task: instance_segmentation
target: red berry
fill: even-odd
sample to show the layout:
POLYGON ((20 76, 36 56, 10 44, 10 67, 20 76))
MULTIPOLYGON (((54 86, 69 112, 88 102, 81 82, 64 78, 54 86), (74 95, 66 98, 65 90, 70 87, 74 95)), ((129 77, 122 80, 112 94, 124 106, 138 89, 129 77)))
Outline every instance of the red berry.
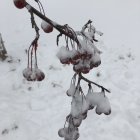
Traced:
POLYGON ((13 0, 15 6, 20 9, 24 8, 26 4, 26 1, 24 0, 13 0))
POLYGON ((45 75, 40 69, 36 68, 37 69, 33 68, 31 71, 31 68, 27 68, 23 70, 23 75, 26 79, 28 81, 42 81, 45 77, 45 75))
POLYGON ((79 60, 71 60, 73 59, 70 60, 71 64, 76 65, 79 63, 79 60))
POLYGON ((70 58, 66 58, 64 59, 60 59, 60 62, 63 64, 70 64, 71 63, 70 58))
POLYGON ((89 73, 90 69, 89 67, 83 67, 81 70, 82 73, 85 74, 89 73))
POLYGON ((41 81, 45 78, 45 74, 39 69, 36 69, 36 79, 37 81, 41 81))
POLYGON ((96 114, 101 115, 103 113, 97 109, 97 106, 95 112, 96 110, 96 114))
POLYGON ((47 21, 42 21, 41 26, 41 27, 45 33, 49 33, 53 31, 53 26, 46 22, 47 21))

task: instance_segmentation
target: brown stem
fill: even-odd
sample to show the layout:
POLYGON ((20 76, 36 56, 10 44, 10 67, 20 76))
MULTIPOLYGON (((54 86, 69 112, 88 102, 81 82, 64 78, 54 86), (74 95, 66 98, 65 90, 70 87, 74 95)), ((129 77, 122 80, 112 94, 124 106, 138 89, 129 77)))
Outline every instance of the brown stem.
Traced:
POLYGON ((30 68, 30 50, 32 46, 32 43, 29 47, 28 52, 28 62, 27 67, 30 68))
POLYGON ((38 44, 36 43, 34 47, 35 57, 35 68, 38 68, 37 57, 37 50, 38 44))

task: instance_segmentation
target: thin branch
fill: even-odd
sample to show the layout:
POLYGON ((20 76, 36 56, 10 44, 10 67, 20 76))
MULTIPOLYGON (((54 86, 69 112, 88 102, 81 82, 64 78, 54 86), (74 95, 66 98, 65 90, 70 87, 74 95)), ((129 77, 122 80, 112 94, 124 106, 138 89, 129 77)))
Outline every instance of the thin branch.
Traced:
POLYGON ((79 73, 79 78, 89 83, 89 84, 93 84, 97 86, 103 90, 108 91, 106 92, 111 93, 109 90, 98 84, 89 80, 83 76, 81 75, 83 74, 79 73))
POLYGON ((31 12, 32 12, 43 20, 47 22, 51 25, 62 34, 66 35, 67 36, 78 43, 76 44, 79 44, 79 42, 77 38, 76 39, 74 34, 70 34, 64 30, 65 27, 61 25, 60 25, 57 23, 51 20, 47 17, 41 13, 33 7, 28 3, 26 1, 26 7, 30 13, 31 12))
MULTIPOLYGON (((68 37, 74 41, 79 45, 80 45, 79 41, 78 40, 77 35, 80 35, 81 34, 86 37, 84 33, 82 31, 84 31, 87 27, 89 23, 90 25, 92 21, 90 20, 85 24, 83 28, 81 32, 74 32, 73 34, 73 30, 69 30, 72 28, 69 27, 67 28, 68 30, 69 31, 65 30, 66 28, 65 24, 64 26, 60 25, 57 23, 51 20, 40 12, 33 7, 28 3, 26 1, 26 7, 30 13, 32 13, 36 15, 41 18, 41 19, 45 21, 51 25, 57 30, 61 33, 57 36, 57 43, 58 45, 59 38, 60 36, 64 34, 64 35, 68 37)), ((110 93, 110 91, 102 86, 94 82, 93 82, 82 76, 82 75, 80 72, 78 82, 79 84, 81 79, 89 83, 91 83, 101 88, 101 89, 106 91, 110 93)), ((94 37, 93 39, 96 43, 98 40, 97 41, 94 37)))

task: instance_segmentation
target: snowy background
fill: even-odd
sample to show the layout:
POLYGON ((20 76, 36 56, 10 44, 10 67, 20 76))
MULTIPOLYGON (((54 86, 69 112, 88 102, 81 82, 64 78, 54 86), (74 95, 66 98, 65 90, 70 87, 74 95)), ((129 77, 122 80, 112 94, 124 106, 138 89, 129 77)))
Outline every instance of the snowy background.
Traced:
MULTIPOLYGON (((91 0, 75 0, 58 0, 40 0, 43 4, 48 17, 63 25, 67 23, 76 30, 80 30, 83 25, 90 19, 93 20, 95 27, 104 33, 104 36, 99 38, 100 42, 97 44, 102 52, 102 64, 98 68, 93 69, 91 73, 85 76, 111 90, 111 94, 106 95, 110 98, 112 110, 112 114, 108 116, 103 115, 99 116, 96 114, 94 110, 90 111, 87 118, 80 127, 80 140, 119 140, 140 140, 140 85, 140 54, 139 56, 140 46, 139 36, 140 30, 140 0, 91 0)), ((70 113, 70 105, 71 99, 66 96, 66 91, 69 87, 71 78, 73 74, 72 67, 70 66, 62 66, 56 57, 56 53, 58 49, 56 46, 56 36, 59 32, 55 31, 51 34, 44 34, 42 30, 40 30, 40 37, 38 53, 39 66, 47 76, 43 82, 27 82, 22 75, 22 70, 27 66, 27 57, 25 52, 35 35, 34 30, 31 28, 30 19, 27 9, 19 10, 14 7, 12 0, 5 0, 0 2, 0 30, 8 53, 13 59, 13 63, 5 62, 0 62, 0 140, 57 140, 61 139, 57 134, 58 129, 64 126, 65 117, 70 113)), ((27 1, 37 7, 37 5, 32 0, 27 1)), ((36 19, 39 25, 41 23, 41 19, 37 18, 36 19)), ((86 88, 84 92, 88 92, 86 88)))

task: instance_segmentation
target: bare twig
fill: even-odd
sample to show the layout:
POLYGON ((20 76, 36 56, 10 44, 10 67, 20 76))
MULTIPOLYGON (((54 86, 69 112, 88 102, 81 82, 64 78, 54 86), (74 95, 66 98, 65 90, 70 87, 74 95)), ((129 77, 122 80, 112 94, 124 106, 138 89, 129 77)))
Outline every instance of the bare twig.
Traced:
POLYGON ((36 38, 33 40, 32 45, 36 44, 36 43, 38 40, 40 35, 39 34, 39 29, 35 21, 34 16, 32 11, 30 11, 31 16, 31 20, 32 28, 34 28, 36 33, 36 38))

